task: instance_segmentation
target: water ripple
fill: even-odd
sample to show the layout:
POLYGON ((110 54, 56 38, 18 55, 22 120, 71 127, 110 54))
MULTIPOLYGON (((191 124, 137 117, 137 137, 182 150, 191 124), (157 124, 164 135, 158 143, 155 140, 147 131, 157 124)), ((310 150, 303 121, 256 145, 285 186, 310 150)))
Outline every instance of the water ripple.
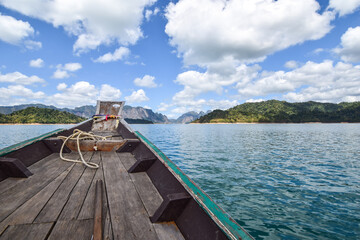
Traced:
POLYGON ((226 124, 222 125, 132 125, 152 141, 240 224, 257 239, 360 239, 360 163, 359 159, 360 124, 268 124, 240 125, 226 124))

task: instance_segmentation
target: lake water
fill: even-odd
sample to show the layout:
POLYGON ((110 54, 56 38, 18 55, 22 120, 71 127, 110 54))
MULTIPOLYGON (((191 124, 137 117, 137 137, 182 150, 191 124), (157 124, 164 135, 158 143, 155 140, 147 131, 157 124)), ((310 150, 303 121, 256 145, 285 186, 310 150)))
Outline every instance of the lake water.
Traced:
MULTIPOLYGON (((134 129, 138 130, 156 145, 242 226, 257 239, 360 239, 360 124, 223 124, 219 125, 205 124, 195 124, 191 125, 131 125, 134 129)), ((22 140, 62 127, 58 125, 32 126, 7 126, 1 125, 0 149, 11 143, 22 140)))

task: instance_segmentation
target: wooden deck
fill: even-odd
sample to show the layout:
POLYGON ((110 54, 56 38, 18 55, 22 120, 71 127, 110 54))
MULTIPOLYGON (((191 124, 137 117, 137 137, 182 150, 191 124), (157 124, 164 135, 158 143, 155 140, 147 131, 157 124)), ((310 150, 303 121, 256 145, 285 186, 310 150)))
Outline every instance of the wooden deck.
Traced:
MULTIPOLYGON (((88 240, 92 239, 95 195, 95 185, 97 180, 102 179, 104 184, 103 192, 104 232, 104 239, 184 239, 174 222, 153 224, 149 218, 161 204, 162 198, 145 172, 128 174, 128 170, 136 160, 131 153, 101 152, 87 152, 84 158, 101 165, 99 169, 86 168, 81 164, 76 164, 60 160, 58 152, 53 154, 41 160, 28 168, 34 174, 28 178, 8 178, 0 183, 0 239, 84 239, 88 240)), ((69 153, 68 158, 75 158, 77 153, 69 153)))

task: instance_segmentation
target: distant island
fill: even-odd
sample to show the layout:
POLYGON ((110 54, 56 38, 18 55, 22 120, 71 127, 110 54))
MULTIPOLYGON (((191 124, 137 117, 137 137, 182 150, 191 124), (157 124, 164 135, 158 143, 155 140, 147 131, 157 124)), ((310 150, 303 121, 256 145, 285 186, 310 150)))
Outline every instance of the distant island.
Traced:
POLYGON ((3 123, 12 124, 29 124, 33 123, 48 124, 73 124, 81 122, 87 119, 65 111, 61 111, 53 109, 33 107, 29 107, 18 111, 15 111, 10 114, 0 114, 0 123, 5 124, 3 123))
POLYGON ((192 122, 193 123, 303 123, 316 122, 329 123, 352 122, 360 122, 360 102, 351 102, 353 103, 343 102, 338 104, 313 102, 313 101, 298 103, 291 103, 284 101, 270 100, 266 101, 253 103, 245 103, 226 110, 215 110, 207 114, 192 122))

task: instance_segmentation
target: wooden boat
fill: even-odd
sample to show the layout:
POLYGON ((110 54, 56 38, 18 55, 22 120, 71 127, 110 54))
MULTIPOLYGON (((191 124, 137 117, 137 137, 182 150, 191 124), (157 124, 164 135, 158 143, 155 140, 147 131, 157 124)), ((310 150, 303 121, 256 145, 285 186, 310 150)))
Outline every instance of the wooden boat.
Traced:
POLYGON ((151 142, 140 133, 132 130, 121 117, 121 110, 124 102, 98 102, 96 116, 70 129, 54 131, 1 150, 0 157, 0 239, 168 239, 253 239, 250 235, 220 207, 151 142), (110 137, 103 139, 95 139, 79 140, 79 146, 82 150, 84 160, 100 167, 87 167, 83 164, 61 160, 59 152, 63 152, 63 158, 80 159, 74 143, 68 143, 69 147, 63 146, 64 139, 59 139, 58 135, 67 137, 73 134, 74 128, 87 132, 92 131, 97 135, 110 137))

